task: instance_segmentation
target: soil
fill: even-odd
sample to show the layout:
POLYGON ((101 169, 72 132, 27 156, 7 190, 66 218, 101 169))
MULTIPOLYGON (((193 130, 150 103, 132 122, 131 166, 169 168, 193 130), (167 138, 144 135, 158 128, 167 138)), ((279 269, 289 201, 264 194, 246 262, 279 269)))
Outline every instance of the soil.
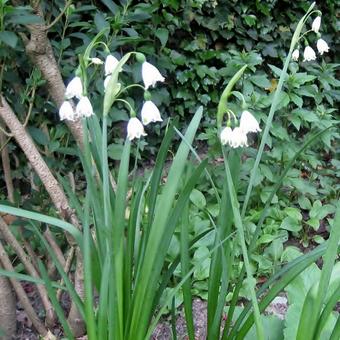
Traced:
MULTIPOLYGON (((202 340, 206 339, 207 329, 206 330, 207 307, 207 302, 196 297, 193 301, 193 311, 195 331, 195 340, 202 340)), ((17 304, 17 333, 13 340, 39 340, 39 338, 26 315, 19 302, 17 304)), ((153 340, 171 340, 173 339, 170 319, 165 317, 157 326, 151 338, 153 340)), ((266 314, 273 314, 283 320, 288 307, 286 296, 280 296, 275 298, 268 308, 266 310, 266 314)), ((23 283, 23 286, 30 299, 35 310, 38 312, 43 310, 42 304, 33 284, 29 283, 23 283)), ((180 310, 176 320, 176 324, 177 340, 184 340, 188 339, 185 319, 183 310, 180 310)), ((64 295, 61 300, 61 306, 67 311, 69 307, 69 299, 64 295)), ((57 327, 53 330, 54 335, 59 339, 62 337, 62 332, 61 328, 57 327)), ((86 336, 76 339, 79 340, 87 340, 86 336)))

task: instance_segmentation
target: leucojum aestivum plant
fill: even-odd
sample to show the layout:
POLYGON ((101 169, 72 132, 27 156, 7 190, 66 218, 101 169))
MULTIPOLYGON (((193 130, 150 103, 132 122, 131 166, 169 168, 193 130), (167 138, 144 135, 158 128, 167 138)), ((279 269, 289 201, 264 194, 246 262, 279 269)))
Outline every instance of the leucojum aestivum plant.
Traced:
MULTIPOLYGON (((84 129, 84 147, 79 153, 86 181, 86 197, 76 196, 65 179, 63 183, 75 211, 82 223, 81 231, 65 221, 37 213, 2 205, 0 211, 45 223, 64 229, 72 235, 81 249, 84 260, 84 278, 85 298, 80 299, 49 245, 43 242, 64 281, 63 287, 75 301, 85 322, 88 340, 134 340, 149 339, 167 305, 180 289, 183 293, 185 315, 189 340, 195 339, 192 308, 191 279, 195 267, 190 265, 190 257, 195 243, 211 232, 214 236, 214 243, 209 252, 211 259, 208 294, 207 339, 279 339, 278 334, 272 334, 276 328, 262 326, 265 318, 261 313, 276 296, 306 268, 324 254, 324 264, 319 284, 309 291, 299 318, 296 339, 319 339, 328 317, 339 296, 334 294, 329 298, 327 291, 340 237, 340 208, 338 208, 329 240, 308 253, 288 263, 258 288, 251 265, 251 255, 272 200, 289 169, 302 153, 326 131, 324 130, 313 135, 294 156, 273 189, 265 205, 250 243, 246 244, 243 222, 245 218, 256 172, 259 165, 291 60, 298 61, 300 45, 307 43, 306 34, 313 30, 318 35, 321 22, 320 14, 312 5, 297 25, 263 131, 248 105, 245 97, 240 91, 234 91, 247 67, 241 68, 229 82, 221 96, 216 117, 219 138, 225 166, 225 179, 223 188, 218 189, 206 167, 208 160, 201 160, 192 145, 204 111, 202 107, 198 108, 184 135, 176 127, 176 120, 169 122, 152 171, 145 180, 136 175, 136 164, 130 165, 131 151, 140 138, 147 138, 148 129, 152 129, 152 123, 162 123, 161 113, 152 100, 151 88, 166 80, 156 67, 148 62, 143 54, 136 52, 127 53, 118 60, 108 49, 102 40, 103 32, 99 33, 80 58, 79 66, 66 89, 65 101, 59 109, 60 120, 82 118, 84 129), (216 219, 210 216, 213 227, 204 231, 194 239, 188 238, 189 198, 196 184, 205 177, 210 181, 219 205, 219 213, 216 219), (115 114, 116 104, 125 104, 130 115, 117 178, 113 178, 108 160, 107 143, 109 117, 115 114), (237 194, 242 148, 247 147, 249 133, 263 133, 241 209, 237 194), (93 66, 104 74, 102 85, 104 94, 100 109, 91 105, 88 71, 93 66), (241 245, 243 266, 235 286, 229 281, 234 257, 231 244, 236 239, 241 245), (169 266, 165 266, 167 253, 174 233, 179 229, 181 239, 180 254, 169 266), (163 184, 162 178, 170 144, 175 133, 182 139, 163 184), (140 90, 144 97, 140 118, 126 94, 133 88, 140 90), (140 63, 143 84, 128 82, 125 70, 133 63, 140 63), (164 304, 161 298, 179 264, 182 278, 164 304), (243 281, 250 301, 239 314, 235 314, 243 281), (233 94, 239 102, 242 112, 240 116, 229 108, 228 100, 233 94), (311 16, 315 16, 311 30, 302 33, 304 27, 311 16), (98 47, 104 47, 105 61, 95 56, 98 47), (227 319, 223 321, 228 292, 233 294, 227 309, 227 319), (187 160, 190 152, 195 156, 196 162, 187 160)), ((42 275, 67 339, 74 338, 63 312, 55 296, 57 285, 49 279, 41 264, 42 275)), ((306 45, 303 60, 314 60, 316 56, 312 48, 306 45)), ((317 48, 321 55, 328 50, 327 43, 318 36, 317 48)), ((339 339, 339 321, 331 333, 331 339, 339 339)), ((32 222, 32 230, 41 236, 38 226, 32 222)), ((2 275, 14 275, 2 270, 2 275)))

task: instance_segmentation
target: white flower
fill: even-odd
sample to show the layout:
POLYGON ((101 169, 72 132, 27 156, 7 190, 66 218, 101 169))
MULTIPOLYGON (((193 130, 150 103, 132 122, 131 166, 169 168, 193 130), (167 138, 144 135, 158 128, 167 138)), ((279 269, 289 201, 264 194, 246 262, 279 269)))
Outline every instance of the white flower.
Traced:
POLYGON ((105 93, 106 89, 111 77, 111 75, 110 75, 106 77, 104 81, 104 91, 105 93))
POLYGON ((90 59, 93 64, 99 65, 103 64, 103 61, 100 59, 96 57, 90 59))
POLYGON ((231 135, 229 145, 233 148, 248 146, 247 141, 247 136, 245 132, 239 127, 235 127, 231 135))
POLYGON ((296 61, 299 59, 299 50, 297 49, 295 49, 292 54, 292 58, 295 62, 296 61))
POLYGON ((138 139, 142 136, 146 136, 143 125, 142 124, 137 117, 131 117, 129 121, 127 127, 127 136, 130 141, 134 139, 134 138, 138 138, 138 139))
POLYGON ((142 76, 145 88, 146 89, 147 89, 151 86, 153 86, 154 87, 157 81, 164 82, 165 78, 161 75, 157 68, 151 64, 145 61, 142 65, 142 76))
POLYGON ((230 145, 232 141, 232 129, 230 127, 226 127, 221 131, 220 138, 222 145, 226 145, 226 144, 230 145))
POLYGON ((258 122, 256 119, 249 111, 245 110, 244 112, 243 110, 240 120, 240 129, 246 134, 250 132, 260 132, 261 130, 258 122))
POLYGON ((109 55, 106 57, 105 64, 105 76, 112 74, 119 62, 113 55, 109 55))
POLYGON ((76 107, 76 115, 79 117, 89 117, 94 114, 92 106, 90 101, 87 96, 82 96, 76 107))
POLYGON ((324 52, 328 52, 329 51, 329 47, 326 41, 320 38, 320 40, 319 38, 317 42, 317 46, 318 52, 321 54, 319 55, 323 55, 324 52))
POLYGON ((316 59, 316 55, 314 51, 310 46, 306 46, 304 52, 304 60, 302 61, 311 61, 316 59))
POLYGON ((151 122, 161 122, 162 120, 160 113, 157 107, 152 101, 149 100, 144 102, 141 112, 142 122, 144 125, 148 125, 151 122))
POLYGON ((80 77, 77 76, 73 78, 67 86, 66 89, 65 95, 66 99, 70 99, 74 97, 77 97, 79 100, 82 96, 83 88, 82 83, 80 77))
POLYGON ((64 120, 64 119, 73 121, 75 117, 75 113, 73 108, 70 102, 68 101, 64 101, 61 106, 59 110, 59 111, 60 120, 64 120))
POLYGON ((319 16, 315 18, 312 24, 312 30, 316 33, 318 33, 320 28, 321 22, 321 17, 319 16))

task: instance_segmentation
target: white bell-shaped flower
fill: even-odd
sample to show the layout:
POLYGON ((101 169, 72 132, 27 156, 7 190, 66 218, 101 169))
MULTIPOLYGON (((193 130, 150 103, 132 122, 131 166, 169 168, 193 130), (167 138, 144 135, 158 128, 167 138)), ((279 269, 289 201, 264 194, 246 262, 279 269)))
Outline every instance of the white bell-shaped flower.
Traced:
POLYGON ((119 62, 113 55, 109 55, 106 57, 105 64, 105 76, 112 74, 119 62))
POLYGON ((93 64, 99 65, 103 64, 103 61, 100 59, 96 57, 90 59, 93 64))
POLYGON ((250 132, 260 132, 261 130, 258 122, 256 119, 249 111, 245 110, 244 112, 243 110, 240 120, 240 129, 246 134, 250 132))
POLYGON ((162 120, 159 109, 158 110, 157 106, 150 100, 144 102, 141 112, 142 122, 145 125, 147 125, 152 122, 161 122, 162 120))
POLYGON ((146 136, 147 134, 145 133, 143 125, 138 118, 134 117, 131 117, 129 121, 127 127, 127 136, 130 141, 131 141, 136 138, 138 139, 142 136, 146 136))
POLYGON ((299 50, 297 49, 295 49, 292 54, 292 60, 297 61, 298 61, 299 57, 299 50))
POLYGON ((316 33, 318 33, 321 25, 321 17, 319 16, 315 18, 312 24, 312 30, 316 33))
POLYGON ((144 83, 145 89, 148 89, 151 85, 153 88, 158 81, 163 83, 165 79, 161 74, 156 67, 149 63, 145 61, 142 65, 142 78, 144 83))
POLYGON ((76 116, 79 117, 89 117, 94 114, 91 102, 90 101, 87 96, 82 96, 76 107, 76 116))
POLYGON ((233 148, 248 146, 247 140, 247 136, 245 132, 239 127, 235 127, 233 131, 232 132, 231 139, 229 143, 229 145, 233 148))
POLYGON ((83 88, 82 83, 80 77, 77 76, 73 78, 67 86, 66 89, 65 95, 66 99, 70 99, 74 97, 78 98, 79 100, 82 96, 83 88))
POLYGON ((304 60, 302 61, 311 61, 316 59, 316 55, 314 51, 310 46, 306 46, 304 52, 304 60))
POLYGON ((221 144, 224 145, 230 145, 232 140, 232 129, 229 127, 225 127, 221 132, 220 136, 221 144))
POLYGON ((60 120, 68 120, 73 121, 75 118, 75 113, 73 108, 70 102, 68 101, 64 101, 59 109, 59 112, 60 120))
POLYGON ((320 39, 317 40, 317 48, 320 55, 323 55, 324 52, 328 52, 329 51, 329 47, 326 41, 320 38, 320 39))

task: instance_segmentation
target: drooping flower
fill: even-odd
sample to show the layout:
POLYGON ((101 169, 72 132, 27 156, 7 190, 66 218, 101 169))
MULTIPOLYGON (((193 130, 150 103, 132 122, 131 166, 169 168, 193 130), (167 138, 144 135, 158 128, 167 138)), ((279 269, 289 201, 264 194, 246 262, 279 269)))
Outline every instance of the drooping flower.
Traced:
POLYGON ((105 64, 105 76, 112 74, 119 62, 113 55, 109 55, 106 57, 105 64))
POLYGON ((61 120, 68 120, 73 121, 75 117, 75 113, 73 108, 70 102, 68 101, 64 101, 61 106, 59 110, 60 121, 61 120))
POLYGON ((239 127, 235 127, 233 131, 232 129, 231 141, 230 139, 229 145, 233 148, 248 146, 247 140, 247 136, 245 132, 239 127))
POLYGON ((142 122, 144 125, 148 125, 151 122, 161 122, 162 120, 159 110, 155 104, 150 100, 148 100, 144 102, 141 112, 142 122))
POLYGON ((145 61, 142 65, 142 78, 144 83, 145 89, 148 89, 151 85, 153 88, 158 81, 163 83, 165 79, 161 74, 156 67, 149 63, 145 61))
POLYGON ((321 25, 321 17, 319 16, 315 18, 312 24, 312 30, 316 33, 318 33, 321 25))
POLYGON ((292 58, 295 62, 296 61, 299 59, 299 50, 297 49, 295 49, 292 54, 292 58))
POLYGON ((326 41, 320 38, 320 39, 317 40, 317 48, 320 55, 323 55, 324 52, 328 52, 329 51, 329 47, 326 41))
POLYGON ((131 141, 136 138, 138 138, 138 139, 142 136, 146 136, 147 134, 145 133, 143 125, 138 118, 134 117, 131 117, 129 121, 127 127, 127 136, 130 141, 131 141))
POLYGON ((82 96, 83 88, 82 83, 80 77, 77 76, 73 78, 67 86, 66 89, 65 95, 66 99, 70 99, 74 97, 78 98, 79 100, 82 96))
POLYGON ((246 134, 250 132, 260 132, 261 130, 258 122, 256 119, 249 111, 245 110, 244 112, 243 110, 240 120, 240 129, 246 134))
POLYGON ((310 46, 306 46, 304 52, 304 60, 302 61, 311 61, 316 59, 316 55, 314 51, 310 46))
POLYGON ((232 129, 230 127, 226 127, 221 131, 220 138, 222 145, 226 145, 226 144, 230 145, 232 141, 232 129))
POLYGON ((89 117, 94 114, 91 102, 90 101, 87 96, 82 96, 76 107, 76 116, 79 117, 89 117))
POLYGON ((100 59, 96 57, 90 59, 93 64, 99 65, 103 64, 103 61, 100 59))

